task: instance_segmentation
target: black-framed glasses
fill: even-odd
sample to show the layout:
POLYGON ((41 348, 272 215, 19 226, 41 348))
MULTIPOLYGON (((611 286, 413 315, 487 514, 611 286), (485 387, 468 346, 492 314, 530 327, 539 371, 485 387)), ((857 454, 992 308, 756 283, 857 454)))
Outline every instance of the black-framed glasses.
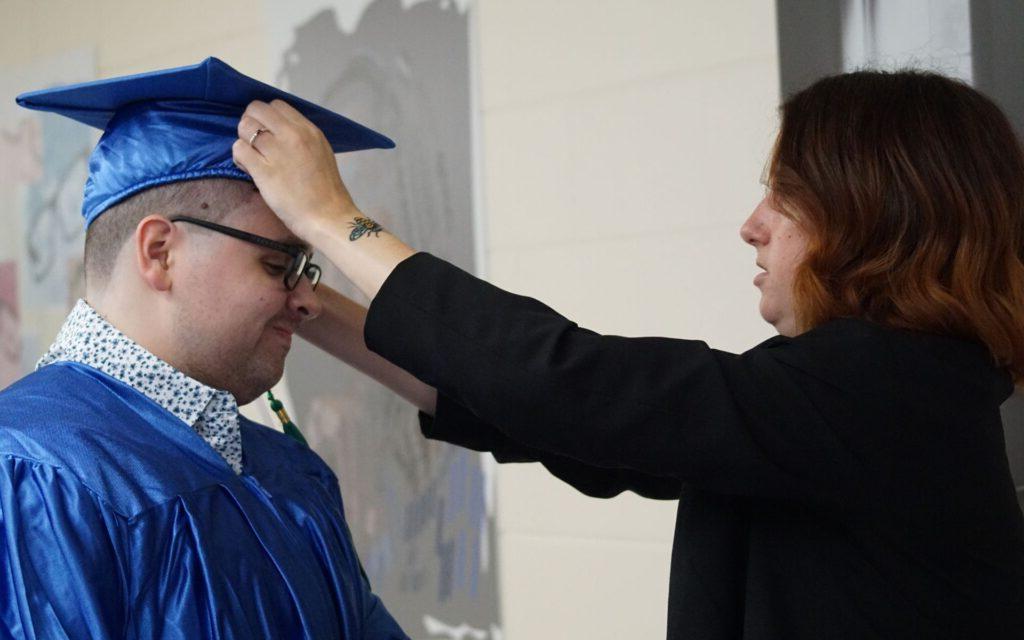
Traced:
POLYGON ((282 243, 254 234, 208 221, 188 216, 177 216, 170 219, 171 222, 186 222, 242 240, 266 248, 284 253, 292 257, 292 261, 284 276, 284 284, 289 291, 294 290, 303 275, 309 279, 312 289, 315 290, 321 277, 321 268, 317 265, 310 262, 311 256, 300 246, 282 243))

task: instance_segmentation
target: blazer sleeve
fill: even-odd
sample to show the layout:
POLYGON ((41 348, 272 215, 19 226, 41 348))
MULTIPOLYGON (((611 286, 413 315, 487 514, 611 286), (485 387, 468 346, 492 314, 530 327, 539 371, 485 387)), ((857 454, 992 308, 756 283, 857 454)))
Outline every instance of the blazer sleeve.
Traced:
MULTIPOLYGON (((510 442, 599 469, 627 469, 647 476, 670 477, 722 493, 834 502, 873 492, 863 485, 881 480, 886 470, 871 467, 885 462, 863 459, 864 448, 878 447, 876 436, 888 427, 873 422, 855 387, 813 365, 844 339, 825 332, 807 338, 773 339, 741 355, 712 350, 703 341, 606 336, 582 328, 536 300, 506 292, 428 254, 419 253, 403 261, 391 274, 369 308, 364 337, 369 348, 431 385, 486 423, 501 431, 510 442), (843 434, 832 429, 836 421, 855 424, 859 433, 843 434)), ((849 362, 859 357, 855 348, 844 358, 849 362)))
POLYGON ((555 476, 588 496, 602 498, 610 498, 628 490, 644 497, 659 499, 677 499, 681 491, 681 482, 676 478, 649 475, 629 469, 596 467, 570 458, 553 454, 516 442, 499 429, 485 422, 445 395, 439 394, 435 416, 419 413, 420 426, 424 436, 482 452, 490 452, 499 463, 517 463, 540 462, 555 476))

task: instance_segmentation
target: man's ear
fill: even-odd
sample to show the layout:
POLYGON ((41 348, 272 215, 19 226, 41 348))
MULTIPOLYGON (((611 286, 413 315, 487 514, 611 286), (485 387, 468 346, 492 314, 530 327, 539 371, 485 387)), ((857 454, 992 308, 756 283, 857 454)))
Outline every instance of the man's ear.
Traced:
POLYGON ((135 260, 140 276, 153 289, 159 291, 170 290, 172 282, 170 267, 172 263, 172 249, 177 249, 182 237, 173 223, 161 215, 155 214, 143 218, 137 226, 133 238, 135 260))

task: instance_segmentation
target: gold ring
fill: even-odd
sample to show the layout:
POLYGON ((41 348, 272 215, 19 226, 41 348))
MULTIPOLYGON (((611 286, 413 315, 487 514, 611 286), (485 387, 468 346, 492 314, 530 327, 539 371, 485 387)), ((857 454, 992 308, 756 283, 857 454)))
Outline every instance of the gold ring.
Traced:
POLYGON ((254 144, 258 136, 262 133, 267 132, 267 129, 258 128, 252 135, 249 139, 248 142, 250 146, 254 146, 254 144))

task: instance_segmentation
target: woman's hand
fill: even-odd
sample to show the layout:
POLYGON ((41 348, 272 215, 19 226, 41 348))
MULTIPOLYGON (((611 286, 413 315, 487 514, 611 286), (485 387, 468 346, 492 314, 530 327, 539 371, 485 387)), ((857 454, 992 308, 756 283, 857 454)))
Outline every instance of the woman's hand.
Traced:
POLYGON ((324 255, 372 301, 394 267, 416 252, 361 213, 355 205, 339 174, 333 151, 323 133, 302 114, 280 99, 270 103, 252 101, 238 123, 239 138, 232 147, 234 162, 251 176, 265 201, 291 231, 311 244, 324 255))
POLYGON ((294 233, 313 243, 323 230, 360 215, 339 174, 333 150, 321 130, 298 111, 281 99, 270 103, 255 101, 249 104, 238 124, 239 139, 235 141, 232 151, 235 163, 251 176, 267 204, 294 233))

